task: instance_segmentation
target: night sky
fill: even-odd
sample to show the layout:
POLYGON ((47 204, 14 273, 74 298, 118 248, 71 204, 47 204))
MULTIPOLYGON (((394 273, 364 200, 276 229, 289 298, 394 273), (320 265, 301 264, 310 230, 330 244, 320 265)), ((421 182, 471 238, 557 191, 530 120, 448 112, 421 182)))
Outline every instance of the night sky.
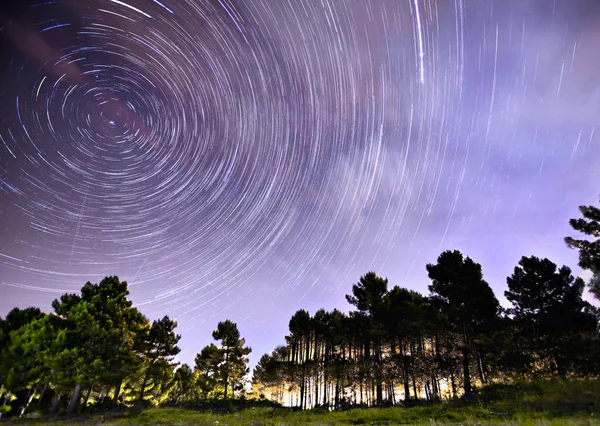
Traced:
POLYGON ((220 320, 233 319, 254 351, 253 360, 282 342, 291 316, 297 309, 348 308, 344 298, 361 275, 372 269, 395 284, 427 294, 426 263, 433 263, 444 249, 458 249, 483 265, 484 275, 502 302, 506 279, 522 255, 537 255, 576 268, 577 252, 566 248, 562 238, 573 233, 567 223, 581 204, 597 204, 600 185, 600 80, 600 3, 590 0, 84 0, 42 1, 4 0, 0 12, 0 316, 14 307, 38 306, 49 312, 51 301, 66 292, 77 292, 86 281, 98 282, 108 274, 129 281, 132 301, 152 320, 167 314, 179 322, 181 361, 192 362, 220 320))

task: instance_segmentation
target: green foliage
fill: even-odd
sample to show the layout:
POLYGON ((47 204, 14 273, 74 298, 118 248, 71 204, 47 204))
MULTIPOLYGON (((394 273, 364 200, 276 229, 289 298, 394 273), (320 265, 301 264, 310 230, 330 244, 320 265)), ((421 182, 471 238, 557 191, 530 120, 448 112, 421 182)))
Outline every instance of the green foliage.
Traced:
POLYGON ((197 379, 196 373, 194 371, 189 365, 183 364, 174 372, 173 385, 169 397, 169 402, 176 404, 186 403, 197 399, 198 392, 196 383, 197 379))
MULTIPOLYGON (((54 397, 56 409, 60 407, 61 395, 72 395, 68 411, 72 413, 79 404, 82 410, 87 403, 94 404, 96 400, 106 400, 106 393, 112 389, 115 401, 123 384, 136 382, 140 369, 146 372, 145 378, 152 401, 159 402, 165 399, 173 378, 173 368, 169 362, 179 350, 176 346, 179 337, 173 332, 177 324, 166 317, 150 325, 145 317, 129 301, 127 284, 116 277, 107 277, 98 284, 85 283, 80 294, 65 294, 51 304, 56 314, 44 314, 38 308, 14 309, 0 323, 0 377, 8 395, 16 395, 11 404, 19 405, 22 414, 34 398, 39 399, 36 405, 47 411, 51 401, 43 396, 54 397), (85 405, 80 405, 83 396, 85 405)), ((13 409, 11 415, 18 411, 13 409)))
POLYGON ((198 385, 204 397, 221 395, 226 400, 230 395, 234 396, 243 390, 245 377, 249 370, 247 366, 248 361, 247 356, 251 353, 251 349, 245 346, 245 340, 241 338, 236 324, 229 320, 218 323, 217 329, 212 334, 214 339, 220 341, 219 347, 213 344, 204 347, 195 359, 196 370, 198 374, 198 385))
POLYGON ((98 284, 87 283, 81 290, 81 296, 66 295, 52 303, 57 314, 66 321, 65 347, 60 356, 61 367, 69 372, 65 380, 73 385, 80 383, 86 385, 99 381, 112 382, 121 380, 128 375, 128 370, 137 362, 134 348, 137 332, 147 324, 146 320, 126 297, 129 293, 126 282, 122 282, 116 277, 107 277, 98 284))
POLYGON ((10 311, 7 315, 3 322, 2 328, 5 334, 10 334, 11 331, 15 331, 28 324, 35 320, 39 319, 45 316, 38 307, 30 307, 23 309, 15 308, 10 311))
MULTIPOLYGON (((151 389, 155 389, 153 393, 155 401, 159 402, 161 400, 156 392, 156 388, 166 382, 166 374, 172 373, 172 367, 170 363, 175 355, 181 351, 177 345, 181 337, 175 333, 176 322, 166 316, 161 319, 153 322, 151 327, 143 329, 138 335, 138 343, 137 347, 142 357, 142 364, 141 369, 145 369, 145 373, 144 378, 140 387, 140 401, 144 401, 144 396, 147 386, 151 384, 151 389)), ((162 395, 166 392, 163 390, 162 395)))
POLYGON ((520 381, 510 384, 493 384, 485 387, 476 393, 476 402, 492 408, 496 412, 508 412, 513 416, 519 418, 531 416, 537 413, 549 417, 555 417, 579 415, 590 415, 600 411, 600 380, 596 379, 581 380, 577 379, 571 380, 539 379, 534 381, 520 381))
POLYGON ((221 352, 217 346, 213 344, 211 344, 204 347, 199 354, 196 355, 195 360, 195 368, 198 375, 197 381, 197 385, 202 395, 205 399, 214 391, 219 381, 219 366, 221 362, 221 352))

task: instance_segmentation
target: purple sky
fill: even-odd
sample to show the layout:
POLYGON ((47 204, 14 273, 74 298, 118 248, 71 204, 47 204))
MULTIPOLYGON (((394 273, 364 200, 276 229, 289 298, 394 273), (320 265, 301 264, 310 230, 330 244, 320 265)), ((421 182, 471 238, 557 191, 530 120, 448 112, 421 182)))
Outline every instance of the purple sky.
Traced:
POLYGON ((15 307, 38 306, 48 311, 51 300, 111 274, 129 281, 132 301, 151 319, 168 314, 179 322, 183 362, 191 362, 220 320, 233 319, 254 350, 253 360, 283 341, 290 316, 298 309, 347 308, 344 297, 361 275, 371 269, 398 285, 427 293, 426 263, 433 262, 444 249, 458 249, 483 265, 484 275, 502 302, 506 279, 522 255, 537 255, 576 268, 577 253, 564 246, 563 237, 572 234, 567 219, 578 216, 577 205, 597 203, 600 178, 600 53, 599 6, 593 0, 322 0, 164 0, 10 1, 0 7, 0 38, 2 42, 0 114, 0 315, 15 307))

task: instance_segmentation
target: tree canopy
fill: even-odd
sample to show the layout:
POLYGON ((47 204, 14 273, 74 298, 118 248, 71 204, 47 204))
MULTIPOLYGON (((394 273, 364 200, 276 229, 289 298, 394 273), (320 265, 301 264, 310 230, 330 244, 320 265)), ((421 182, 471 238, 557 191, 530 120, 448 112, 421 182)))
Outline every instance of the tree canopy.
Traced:
POLYGON ((592 271, 593 277, 590 283, 590 290, 599 301, 600 299, 600 209, 593 206, 580 206, 579 209, 584 218, 572 219, 569 222, 573 229, 593 238, 593 240, 581 239, 576 239, 572 237, 566 237, 565 240, 568 246, 579 250, 579 267, 592 271))

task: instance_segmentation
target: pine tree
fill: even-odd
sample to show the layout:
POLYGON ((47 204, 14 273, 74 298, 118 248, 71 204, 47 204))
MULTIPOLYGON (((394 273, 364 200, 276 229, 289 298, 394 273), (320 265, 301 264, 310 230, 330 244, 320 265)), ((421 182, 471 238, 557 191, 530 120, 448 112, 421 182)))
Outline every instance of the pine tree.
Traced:
POLYGON ((433 283, 429 286, 433 298, 439 305, 443 316, 447 319, 452 331, 461 340, 460 349, 462 353, 464 392, 467 399, 471 397, 472 392, 470 371, 475 339, 487 332, 499 314, 500 305, 488 283, 483 278, 481 266, 468 257, 464 258, 459 250, 443 252, 438 258, 437 264, 428 264, 426 268, 433 283))
POLYGON ((213 344, 207 346, 195 357, 196 369, 199 373, 199 378, 205 394, 211 391, 218 385, 223 389, 223 395, 224 399, 228 399, 230 392, 235 398, 236 392, 243 389, 245 377, 249 371, 247 365, 248 361, 247 356, 251 353, 251 349, 245 346, 245 340, 241 337, 236 323, 228 320, 218 323, 217 328, 212 335, 214 339, 220 342, 220 348, 213 344))
POLYGON ((579 278, 575 279, 568 267, 564 266, 557 270, 557 265, 547 259, 542 259, 532 256, 521 259, 512 276, 507 278, 508 288, 504 295, 514 306, 509 311, 514 317, 521 342, 520 346, 529 354, 534 355, 531 368, 549 365, 549 372, 553 371, 563 377, 568 373, 586 367, 582 365, 586 363, 585 356, 595 344, 597 322, 591 306, 581 298, 585 283, 579 278))
POLYGON ((176 322, 166 316, 161 319, 153 322, 151 327, 147 331, 143 333, 142 339, 142 350, 146 365, 146 371, 143 382, 141 386, 139 399, 143 402, 145 389, 151 374, 155 370, 154 365, 159 361, 163 361, 170 363, 175 355, 179 354, 180 350, 177 344, 182 336, 175 334, 176 322))
POLYGON ((600 301, 600 209, 592 206, 580 206, 579 209, 584 218, 572 219, 569 222, 573 229, 596 239, 594 240, 577 239, 570 237, 566 237, 565 241, 569 247, 579 249, 579 266, 592 272, 593 276, 589 284, 590 292, 600 301))
POLYGON ((207 398, 211 392, 213 392, 219 381, 219 371, 221 360, 221 352, 217 346, 211 343, 211 344, 204 347, 195 357, 195 370, 198 375, 197 383, 202 393, 202 398, 207 398))
POLYGON ((388 280, 378 276, 373 272, 369 272, 361 277, 358 283, 353 285, 352 290, 352 295, 346 295, 347 301, 358 309, 358 313, 364 316, 368 321, 369 336, 367 336, 366 349, 368 356, 368 360, 374 367, 376 386, 376 401, 377 405, 383 404, 382 359, 382 338, 384 334, 384 298, 387 293, 388 280))

